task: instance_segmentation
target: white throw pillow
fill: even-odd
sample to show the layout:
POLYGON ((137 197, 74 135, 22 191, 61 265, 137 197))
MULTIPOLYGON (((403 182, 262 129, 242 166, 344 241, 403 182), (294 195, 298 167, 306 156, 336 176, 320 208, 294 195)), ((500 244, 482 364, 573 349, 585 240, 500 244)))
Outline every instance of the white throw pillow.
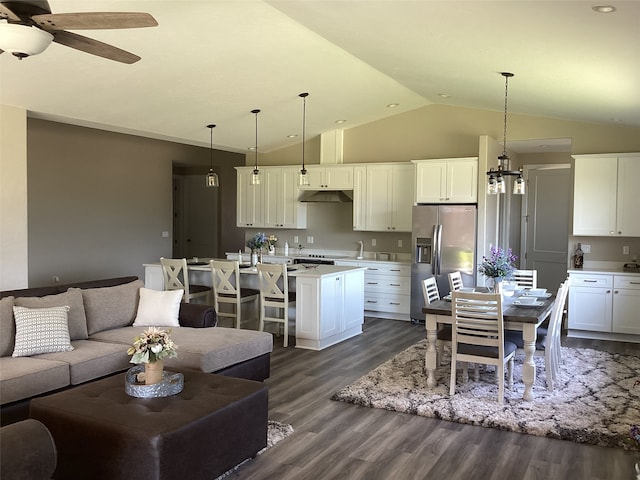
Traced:
POLYGON ((140 298, 136 317, 133 326, 154 326, 179 327, 179 316, 180 304, 184 293, 183 289, 164 291, 160 291, 144 288, 140 288, 140 298))
POLYGON ((45 308, 31 308, 14 306, 13 309, 16 328, 15 346, 11 357, 20 357, 46 353, 50 353, 70 351, 74 349, 70 342, 67 313, 71 307, 64 306, 45 308))

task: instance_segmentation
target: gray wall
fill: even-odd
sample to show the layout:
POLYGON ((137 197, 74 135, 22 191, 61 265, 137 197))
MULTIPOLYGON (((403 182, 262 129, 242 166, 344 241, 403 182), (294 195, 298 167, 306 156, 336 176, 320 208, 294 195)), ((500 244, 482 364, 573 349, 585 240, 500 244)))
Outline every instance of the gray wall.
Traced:
MULTIPOLYGON (((173 164, 191 161, 205 165, 208 170, 209 149, 33 119, 29 119, 27 132, 29 287, 51 284, 53 275, 62 283, 124 275, 137 275, 144 279, 143 263, 157 262, 160 256, 172 256, 172 186, 173 164), (162 231, 169 231, 169 238, 162 238, 162 231)), ((229 178, 232 173, 226 168, 220 180, 233 185, 233 209, 235 213, 235 177, 229 178)), ((242 155, 228 154, 236 157, 240 164, 245 159, 242 155)))

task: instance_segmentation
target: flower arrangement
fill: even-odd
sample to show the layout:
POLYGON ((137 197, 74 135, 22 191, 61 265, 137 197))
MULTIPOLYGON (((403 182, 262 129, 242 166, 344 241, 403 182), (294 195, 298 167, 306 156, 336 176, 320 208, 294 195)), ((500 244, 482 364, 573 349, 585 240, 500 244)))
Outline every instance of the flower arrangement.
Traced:
POLYGON ((479 272, 485 276, 490 278, 503 280, 504 279, 511 279, 516 268, 514 264, 517 258, 512 252, 510 248, 506 250, 496 247, 491 247, 491 252, 490 259, 483 255, 483 261, 479 268, 479 272))
POLYGON ((268 236, 268 242, 270 246, 276 245, 275 244, 278 240, 277 236, 273 234, 272 234, 268 236))
POLYGON ((246 243, 247 247, 249 247, 252 251, 259 250, 263 248, 268 246, 270 242, 265 233, 259 232, 249 239, 246 243))
POLYGON ((170 339, 170 332, 156 327, 150 327, 141 334, 135 337, 133 345, 128 349, 127 354, 132 356, 130 363, 141 364, 153 363, 160 360, 176 357, 178 346, 170 339))

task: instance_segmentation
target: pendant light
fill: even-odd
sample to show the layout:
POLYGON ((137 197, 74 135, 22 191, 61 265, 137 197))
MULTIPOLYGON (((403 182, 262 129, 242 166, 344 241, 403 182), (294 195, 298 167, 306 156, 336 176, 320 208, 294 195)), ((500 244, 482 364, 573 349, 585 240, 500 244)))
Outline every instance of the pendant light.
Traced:
POLYGON ((217 126, 214 124, 210 124, 206 127, 210 129, 210 168, 209 172, 206 177, 206 187, 219 187, 219 179, 217 174, 213 170, 213 129, 217 126))
POLYGON ((305 143, 306 121, 306 97, 310 94, 305 92, 298 95, 303 99, 303 111, 302 134, 302 167, 299 174, 299 186, 308 186, 309 182, 306 168, 305 167, 305 143))
POLYGON ((251 176, 251 185, 258 185, 261 183, 260 174, 258 167, 258 113, 260 113, 260 109, 255 109, 251 111, 255 116, 255 149, 254 147, 255 155, 255 163, 253 172, 251 176))
POLYGON ((497 158, 499 159, 497 170, 491 168, 486 174, 488 175, 487 194, 502 194, 506 192, 506 189, 504 176, 517 176, 516 180, 514 181, 513 194, 524 195, 525 191, 525 182, 523 178, 523 171, 521 167, 519 170, 509 170, 509 157, 506 150, 507 136, 507 118, 508 84, 508 79, 515 75, 509 72, 500 72, 505 79, 504 123, 503 148, 502 154, 497 158))

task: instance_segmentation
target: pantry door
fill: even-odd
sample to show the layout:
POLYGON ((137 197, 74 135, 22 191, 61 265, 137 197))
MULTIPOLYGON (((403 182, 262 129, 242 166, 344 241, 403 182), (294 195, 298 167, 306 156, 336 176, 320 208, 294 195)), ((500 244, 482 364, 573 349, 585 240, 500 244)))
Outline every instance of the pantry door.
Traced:
POLYGON ((527 165, 524 170, 527 183, 526 194, 522 204, 523 214, 521 237, 522 241, 521 252, 525 252, 524 264, 521 268, 536 269, 540 286, 555 291, 567 277, 568 239, 570 228, 570 207, 572 200, 571 164, 555 164, 553 165, 527 165))

